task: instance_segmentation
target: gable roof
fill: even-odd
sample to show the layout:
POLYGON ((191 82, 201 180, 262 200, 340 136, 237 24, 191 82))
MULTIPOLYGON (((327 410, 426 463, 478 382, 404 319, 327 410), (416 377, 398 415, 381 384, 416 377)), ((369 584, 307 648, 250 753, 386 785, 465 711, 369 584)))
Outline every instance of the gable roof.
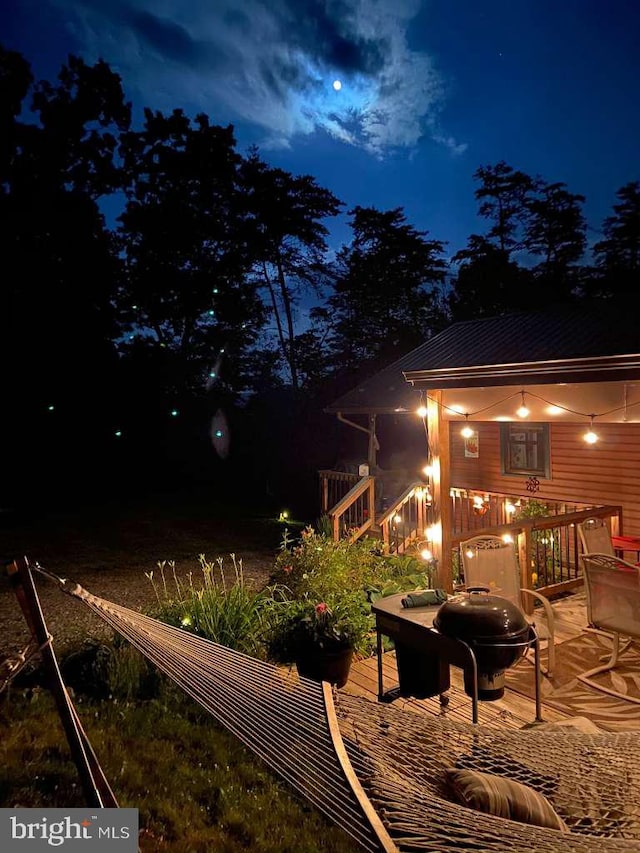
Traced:
POLYGON ((608 302, 603 304, 592 302, 588 306, 545 312, 519 313, 455 323, 370 378, 328 406, 326 411, 349 413, 377 412, 384 413, 414 411, 419 402, 419 389, 454 388, 565 382, 582 382, 640 378, 640 318, 629 306, 608 302))

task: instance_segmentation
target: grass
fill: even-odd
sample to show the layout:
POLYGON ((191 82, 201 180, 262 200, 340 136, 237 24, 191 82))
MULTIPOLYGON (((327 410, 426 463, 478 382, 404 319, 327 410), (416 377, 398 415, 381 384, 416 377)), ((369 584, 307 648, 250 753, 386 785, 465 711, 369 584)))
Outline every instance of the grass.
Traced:
MULTIPOLYGON (((217 726, 209 715, 169 686, 163 687, 158 698, 136 703, 75 698, 78 712, 121 807, 139 807, 142 853, 204 853, 212 850, 223 853, 251 850, 266 853, 355 853, 356 843, 298 798, 231 735, 217 726)), ((82 793, 53 701, 46 691, 13 691, 0 707, 0 807, 23 807, 84 806, 82 793)))
MULTIPOLYGON (((95 653, 79 648, 86 635, 84 627, 70 639, 73 657, 64 662, 64 679, 75 691, 75 703, 88 735, 121 806, 139 808, 142 853, 235 853, 242 850, 293 853, 355 853, 356 844, 295 794, 200 707, 171 687, 126 644, 115 641, 116 656, 104 653, 101 663, 110 687, 95 682, 95 653)), ((196 554, 242 552, 245 573, 253 587, 270 571, 285 528, 275 515, 236 516, 234 509, 205 495, 187 499, 181 495, 146 502, 112 503, 73 512, 51 512, 41 518, 26 517, 3 521, 3 547, 7 560, 25 552, 56 571, 87 584, 89 589, 103 576, 107 590, 129 591, 137 607, 136 588, 144 585, 150 602, 155 596, 144 575, 162 560, 178 560, 182 571, 202 572, 196 554)), ((13 687, 9 694, 0 694, 0 807, 82 807, 85 801, 54 704, 47 691, 13 687)), ((41 592, 49 625, 55 636, 59 591, 43 585, 41 592)), ((0 595, 11 598, 8 615, 18 608, 6 583, 0 582, 0 595)), ((220 597, 221 578, 211 578, 210 598, 220 597)), ((245 619, 243 598, 236 608, 238 620, 245 619)))

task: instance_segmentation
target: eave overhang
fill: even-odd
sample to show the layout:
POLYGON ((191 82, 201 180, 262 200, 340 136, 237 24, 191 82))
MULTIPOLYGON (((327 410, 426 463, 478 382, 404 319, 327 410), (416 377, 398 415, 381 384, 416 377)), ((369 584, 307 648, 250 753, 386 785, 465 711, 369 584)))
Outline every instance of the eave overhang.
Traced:
POLYGON ((640 354, 630 354, 569 359, 451 367, 427 370, 416 370, 402 371, 406 380, 418 388, 435 389, 532 384, 579 383, 636 379, 640 377, 640 354))

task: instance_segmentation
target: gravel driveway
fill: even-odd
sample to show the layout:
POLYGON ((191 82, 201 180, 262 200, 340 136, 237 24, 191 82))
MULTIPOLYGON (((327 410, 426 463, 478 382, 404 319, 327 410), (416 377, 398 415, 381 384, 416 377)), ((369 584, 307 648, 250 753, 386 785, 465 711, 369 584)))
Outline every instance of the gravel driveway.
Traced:
MULTIPOLYGON (((206 500, 169 496, 127 505, 96 506, 77 511, 18 518, 5 518, 0 531, 0 552, 4 565, 22 554, 62 577, 79 583, 92 593, 134 609, 144 609, 156 601, 152 585, 144 574, 153 571, 158 578, 158 560, 175 560, 177 576, 185 579, 191 571, 195 582, 202 576, 198 555, 203 553, 211 562, 220 556, 232 576, 231 552, 241 561, 245 578, 260 588, 268 582, 283 531, 275 520, 267 517, 249 517, 206 500)), ((45 618, 58 652, 81 645, 84 640, 108 637, 111 631, 103 621, 77 600, 61 592, 57 584, 34 572, 45 618)), ((28 644, 30 633, 4 570, 0 578, 0 661, 28 644)))

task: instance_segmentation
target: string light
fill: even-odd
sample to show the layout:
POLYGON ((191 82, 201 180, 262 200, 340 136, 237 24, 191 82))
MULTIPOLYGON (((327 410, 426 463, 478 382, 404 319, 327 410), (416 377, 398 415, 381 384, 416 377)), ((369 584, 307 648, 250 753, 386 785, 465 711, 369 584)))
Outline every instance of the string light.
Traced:
POLYGON ((470 438, 474 432, 468 424, 468 419, 469 415, 465 413, 465 426, 461 430, 461 435, 466 438, 470 438))
POLYGON ((427 464, 423 469, 423 473, 425 477, 432 477, 434 472, 434 466, 430 464, 427 464))
POLYGON ((433 559, 433 555, 431 551, 428 549, 423 549, 420 553, 421 556, 423 560, 427 561, 427 562, 433 559))
POLYGON ((590 417, 590 425, 589 429, 583 436, 584 441, 588 444, 593 445, 598 441, 598 435, 594 432, 593 427, 593 423, 595 415, 591 414, 590 417))
MULTIPOLYGON (((630 404, 627 399, 626 386, 624 404, 602 412, 590 414, 573 409, 567 406, 556 404, 537 394, 523 389, 518 392, 521 396, 521 404, 516 413, 521 418, 529 417, 530 411, 525 402, 525 393, 547 405, 546 411, 547 415, 558 415, 564 412, 581 417, 588 417, 590 421, 590 428, 582 436, 584 441, 588 444, 594 444, 599 440, 599 436, 593 429, 593 422, 596 417, 603 417, 624 411, 623 421, 627 420, 628 409, 640 405, 640 400, 630 404)), ((466 423, 470 417, 474 417, 498 406, 513 398, 517 394, 510 394, 508 396, 472 412, 464 413, 466 423)), ((423 398, 436 404, 442 409, 457 415, 461 414, 462 407, 458 404, 448 405, 432 398, 426 393, 423 398)), ((466 424, 460 432, 466 438, 472 437, 474 431, 466 424)), ((425 404, 421 404, 416 413, 422 418, 426 417, 427 411, 425 404)), ((510 421, 510 417, 500 416, 493 419, 497 421, 510 421)), ((431 476, 424 468, 425 476, 431 476)))
POLYGON ((521 418, 525 418, 529 416, 530 412, 528 408, 525 403, 525 393, 523 389, 521 392, 521 406, 517 410, 516 414, 521 418))
POLYGON ((442 531, 441 524, 436 522, 429 526, 425 531, 425 537, 428 542, 434 543, 438 543, 442 541, 442 531))

